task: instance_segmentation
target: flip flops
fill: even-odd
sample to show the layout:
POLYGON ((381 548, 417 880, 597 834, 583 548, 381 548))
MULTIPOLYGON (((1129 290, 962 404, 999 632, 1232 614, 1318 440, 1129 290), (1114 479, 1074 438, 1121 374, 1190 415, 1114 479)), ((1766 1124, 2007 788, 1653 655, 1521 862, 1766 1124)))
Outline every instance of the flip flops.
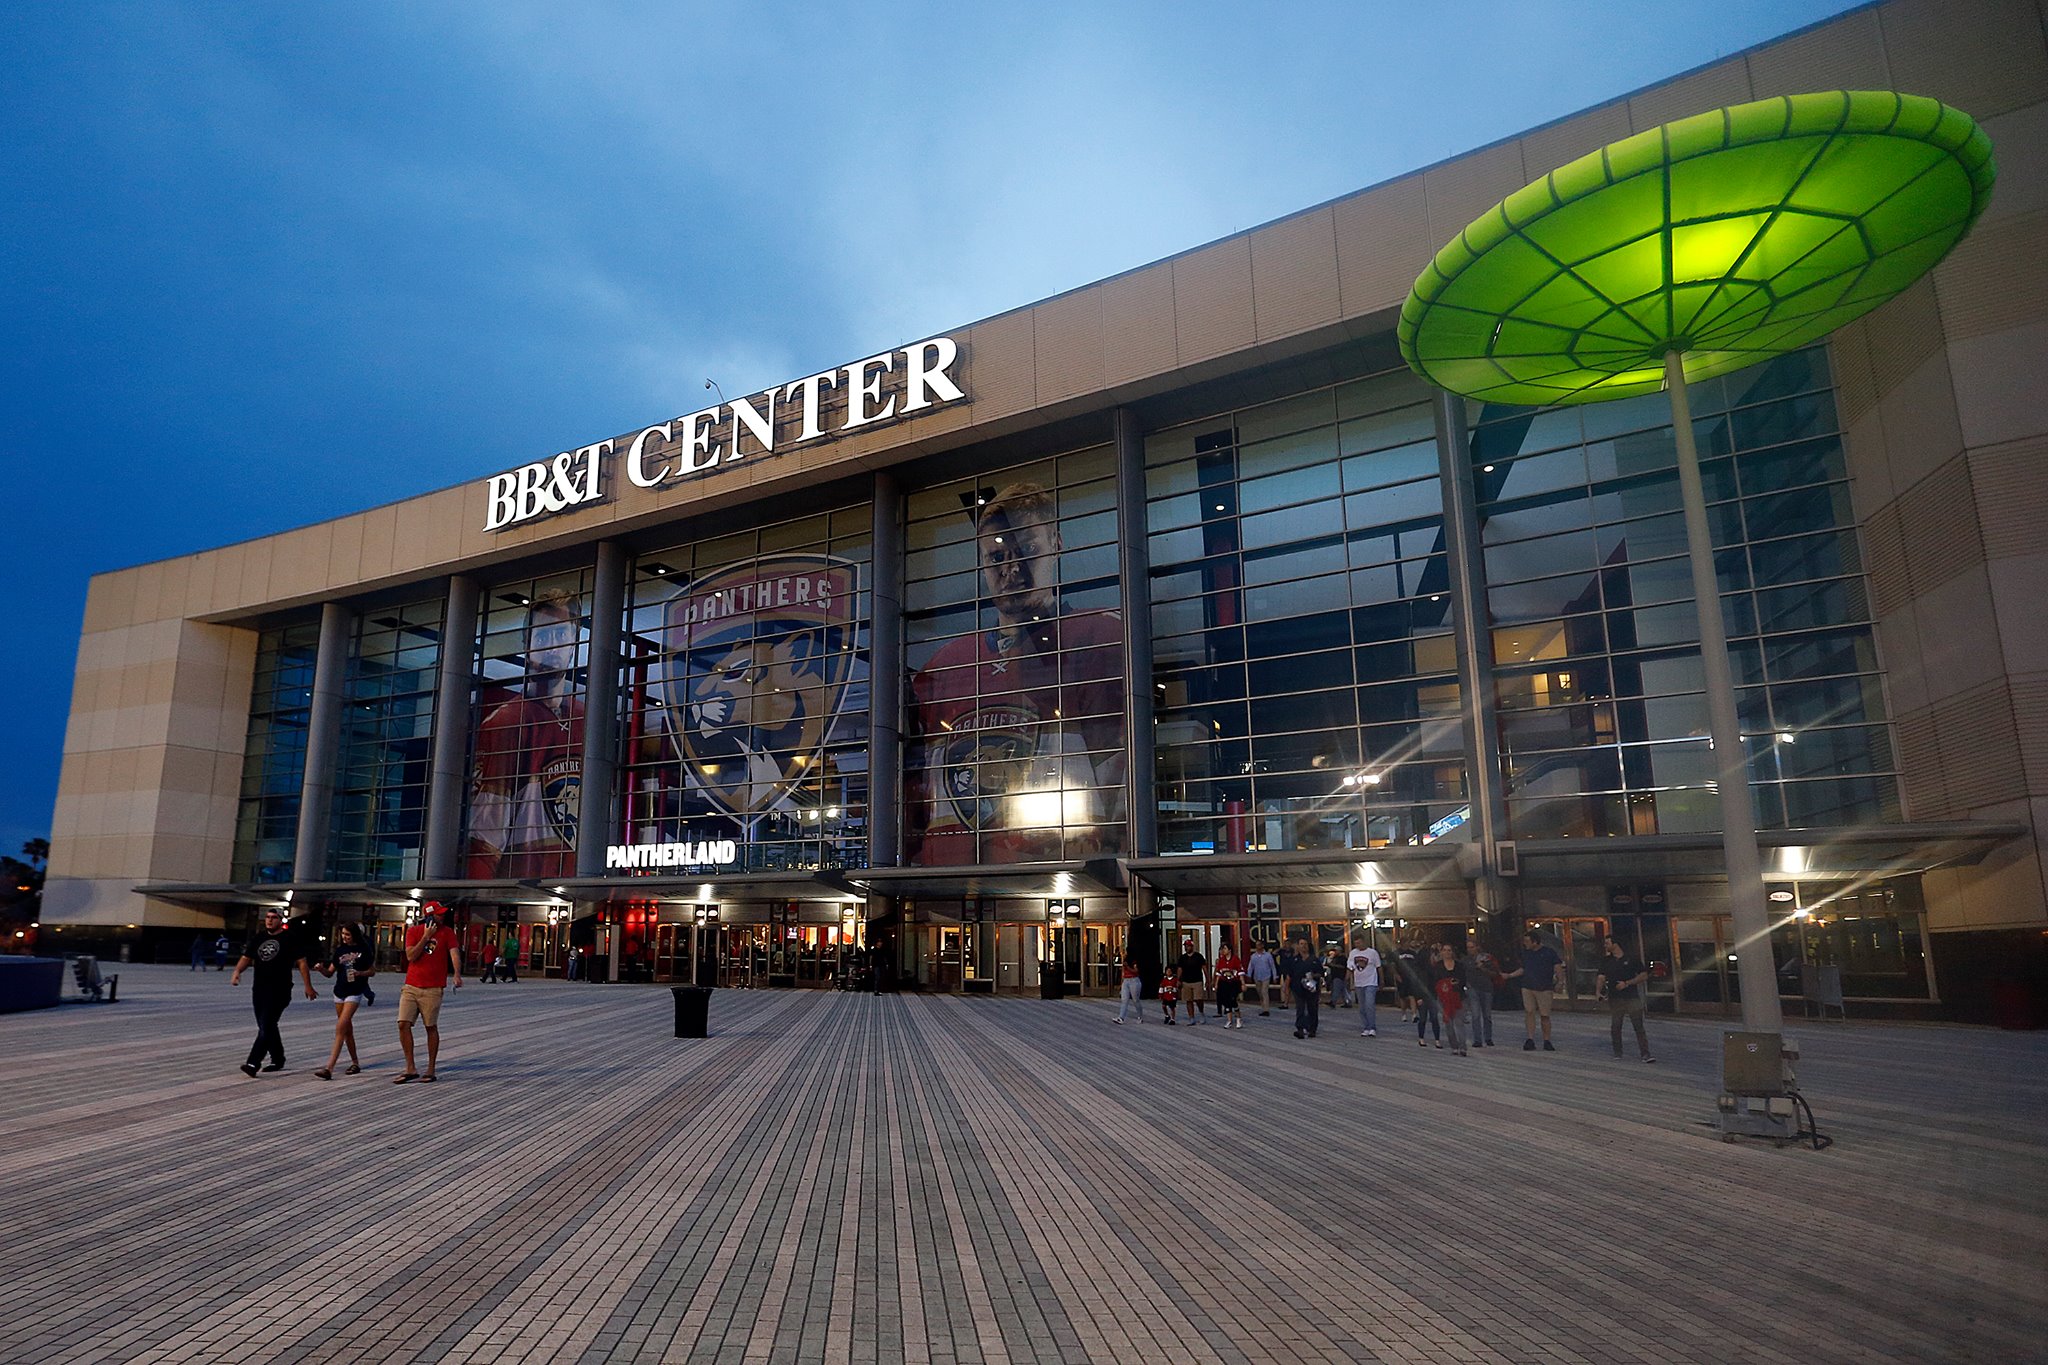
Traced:
POLYGON ((328 1081, 332 1079, 332 1072, 325 1068, 315 1069, 314 1074, 319 1080, 328 1081))
POLYGON ((419 1074, 414 1072, 407 1072, 394 1079, 394 1084, 404 1084, 420 1080, 421 1078, 419 1074))

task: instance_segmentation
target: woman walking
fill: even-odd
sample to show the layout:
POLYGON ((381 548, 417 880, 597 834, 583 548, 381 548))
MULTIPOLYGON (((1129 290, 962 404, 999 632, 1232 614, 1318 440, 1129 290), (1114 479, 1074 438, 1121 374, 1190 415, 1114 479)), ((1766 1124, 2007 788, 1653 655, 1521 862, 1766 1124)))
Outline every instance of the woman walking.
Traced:
POLYGON ((321 975, 334 978, 334 994, 337 1018, 334 1040, 327 1063, 313 1074, 321 1080, 330 1080, 344 1046, 351 1059, 346 1074, 357 1074, 362 1070, 353 1027, 353 1017, 369 998, 368 978, 373 974, 369 934, 360 924, 344 923, 337 928, 332 950, 328 958, 317 965, 321 975))
POLYGON ((1452 1055, 1468 1056, 1465 1034, 1467 990, 1467 970, 1469 959, 1461 962, 1452 946, 1444 943, 1439 950, 1439 973, 1434 984, 1434 993, 1443 1017, 1443 1027, 1452 1055))

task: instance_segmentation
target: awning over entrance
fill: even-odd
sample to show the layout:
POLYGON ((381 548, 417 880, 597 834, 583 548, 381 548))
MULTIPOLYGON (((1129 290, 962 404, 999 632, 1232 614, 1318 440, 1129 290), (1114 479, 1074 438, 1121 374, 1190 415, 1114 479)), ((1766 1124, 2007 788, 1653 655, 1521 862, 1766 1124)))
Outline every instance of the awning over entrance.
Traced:
MULTIPOLYGON (((2001 843, 2027 831, 2016 823, 1945 822, 1873 826, 1851 829, 1759 831, 1759 842, 1767 880, 1855 878, 1922 872, 1979 862, 2001 843)), ((1521 880, 1526 883, 1557 884, 1639 880, 1708 881, 1725 876, 1719 833, 1702 834, 1665 834, 1606 839, 1521 840, 1516 843, 1521 880)))
POLYGON ((1202 854, 1127 860, 1130 873, 1157 889, 1179 893, 1203 892, 1244 893, 1299 891, 1331 891, 1352 892, 1460 883, 1458 845, 1447 840, 1425 845, 1405 845, 1360 849, 1301 850, 1236 854, 1202 854))
POLYGON ((797 901, 841 900, 860 897, 863 893, 846 879, 859 873, 787 870, 744 874, 591 878, 545 883, 545 890, 561 889, 561 898, 589 904, 618 904, 637 901, 657 901, 694 904, 776 900, 797 901))
POLYGON ((946 900, 1029 898, 1121 894, 1127 882, 1116 859, 1102 859, 1021 865, 981 865, 941 868, 909 867, 872 868, 841 873, 852 884, 874 893, 901 899, 924 898, 946 900))

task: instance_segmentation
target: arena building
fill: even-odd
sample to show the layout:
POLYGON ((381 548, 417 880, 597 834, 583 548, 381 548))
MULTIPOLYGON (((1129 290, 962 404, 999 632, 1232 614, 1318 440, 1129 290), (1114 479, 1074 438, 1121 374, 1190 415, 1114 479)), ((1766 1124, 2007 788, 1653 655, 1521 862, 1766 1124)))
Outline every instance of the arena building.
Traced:
POLYGON ((460 907, 473 948, 495 943, 535 972, 759 985, 844 983, 856 961, 926 991, 1114 991, 1123 952, 1305 930, 1327 945, 1362 927, 1386 943, 1539 923, 1563 937, 1581 996, 1603 933, 1640 945, 1664 1009, 1726 1012, 1735 988, 1699 651, 1667 407, 1659 397, 1550 411, 1481 406, 1434 391, 1399 363, 1395 315, 1430 255, 1483 209, 1542 173, 1630 132, 1751 98, 1831 88, 1931 94, 1975 116, 1993 140, 2001 179, 1987 216, 1931 277, 1818 347, 1698 386, 1693 396, 1776 926, 1772 947, 1788 997, 1834 966, 1851 1009, 1982 1013, 2002 976, 2044 957, 2048 721, 2048 43, 2032 0, 1880 3, 1421 171, 1013 312, 551 454, 388 506, 92 580, 78 660, 43 923, 45 947, 126 940, 146 953, 284 902, 315 925, 364 918, 388 941, 426 898, 460 907))

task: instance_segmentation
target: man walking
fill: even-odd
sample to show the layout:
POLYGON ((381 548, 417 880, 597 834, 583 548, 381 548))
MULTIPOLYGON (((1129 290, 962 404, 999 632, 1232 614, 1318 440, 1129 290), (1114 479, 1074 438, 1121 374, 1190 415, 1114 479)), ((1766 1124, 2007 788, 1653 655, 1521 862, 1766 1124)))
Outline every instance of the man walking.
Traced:
POLYGON ((1647 967, 1626 952, 1618 939, 1609 936, 1606 941, 1606 955, 1600 967, 1600 982, 1597 994, 1606 998, 1610 1009, 1612 1053, 1617 1060, 1623 1056, 1622 1029, 1625 1016, 1632 1022, 1642 1061, 1653 1064, 1656 1059, 1651 1055, 1644 1020, 1644 1009, 1641 992, 1648 975, 1647 967))
POLYGON ((252 1078, 258 1074, 259 1065, 266 1053, 271 1060, 259 1069, 274 1072, 282 1070, 286 1061, 278 1022, 291 1000, 291 973, 294 961, 302 979, 307 1000, 317 999, 307 960, 297 945, 298 937, 286 928, 281 908, 265 909, 260 927, 251 933, 232 972, 230 985, 238 985, 244 971, 253 965, 252 1001, 258 1024, 257 1037, 241 1070, 252 1078))
POLYGON ((1323 961, 1314 953, 1306 935, 1296 937, 1295 949, 1286 960, 1287 981, 1296 1009, 1295 1037, 1315 1038, 1318 1029, 1320 997, 1323 986, 1323 961))
POLYGON ((1545 942, 1538 931, 1532 928, 1523 935, 1524 946, 1519 965, 1505 976, 1507 980, 1520 979, 1525 1020, 1524 1052, 1536 1050, 1538 1025, 1540 1019, 1542 1051, 1555 1052, 1552 1040, 1552 1012, 1558 969, 1563 962, 1559 953, 1545 942))
POLYGON ((1377 950, 1370 946, 1366 932, 1362 930, 1353 932, 1351 949, 1348 959, 1352 987, 1356 995, 1363 1037, 1376 1037, 1376 1006, 1381 960, 1377 950))
POLYGON ((450 983, 458 990, 462 983, 460 957, 454 928, 448 923, 449 911, 435 902, 428 902, 422 923, 406 929, 404 956, 407 966, 398 1009, 398 1023, 406 1070, 394 1083, 435 1082, 440 1036, 438 1017, 444 990, 450 983), (424 1025, 427 1043, 427 1065, 424 1074, 416 1071, 413 1025, 416 1018, 424 1025))
POLYGON ((1260 1015, 1270 1015, 1277 974, 1277 969, 1274 954, 1262 940, 1256 946, 1248 962, 1250 980, 1259 993, 1260 1015))
POLYGON ((1182 951, 1176 963, 1179 982, 1179 998, 1186 1008, 1187 1023, 1192 1026, 1206 1021, 1206 990, 1208 978, 1208 959, 1198 948, 1194 938, 1183 938, 1182 951))

